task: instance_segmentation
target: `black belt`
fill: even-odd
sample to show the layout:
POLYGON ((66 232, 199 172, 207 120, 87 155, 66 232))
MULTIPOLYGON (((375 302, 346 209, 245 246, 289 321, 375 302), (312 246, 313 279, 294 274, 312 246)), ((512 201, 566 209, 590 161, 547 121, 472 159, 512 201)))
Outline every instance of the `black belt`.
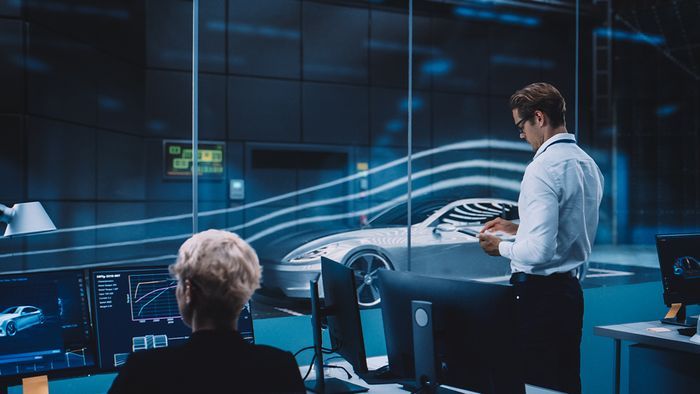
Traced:
POLYGON ((551 275, 540 275, 530 274, 522 272, 518 272, 512 273, 510 280, 510 284, 519 284, 529 282, 548 282, 568 280, 574 278, 575 278, 575 270, 570 271, 550 274, 551 275))

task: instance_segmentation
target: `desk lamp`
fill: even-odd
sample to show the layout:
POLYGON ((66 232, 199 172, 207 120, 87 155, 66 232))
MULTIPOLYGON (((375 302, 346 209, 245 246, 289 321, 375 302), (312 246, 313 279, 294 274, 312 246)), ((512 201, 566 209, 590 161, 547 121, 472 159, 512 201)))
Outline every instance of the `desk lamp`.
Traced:
POLYGON ((0 222, 6 222, 7 226, 3 237, 10 237, 29 234, 52 231, 56 228, 40 202, 30 202, 26 203, 17 203, 11 208, 0 203, 0 222))

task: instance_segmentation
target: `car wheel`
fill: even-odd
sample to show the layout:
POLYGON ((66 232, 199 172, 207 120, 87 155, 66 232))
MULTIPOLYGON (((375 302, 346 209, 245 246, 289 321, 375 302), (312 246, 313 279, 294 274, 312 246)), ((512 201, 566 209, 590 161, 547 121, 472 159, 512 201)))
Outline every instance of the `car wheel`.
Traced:
POLYGON ((362 251, 353 255, 346 261, 345 265, 354 270, 357 288, 358 304, 363 307, 370 307, 379 304, 381 300, 377 283, 377 271, 381 269, 387 269, 392 270, 393 268, 388 258, 379 252, 373 251, 362 251))
POLYGON ((16 326, 14 322, 11 321, 7 323, 5 331, 8 336, 13 336, 15 335, 17 331, 16 326))

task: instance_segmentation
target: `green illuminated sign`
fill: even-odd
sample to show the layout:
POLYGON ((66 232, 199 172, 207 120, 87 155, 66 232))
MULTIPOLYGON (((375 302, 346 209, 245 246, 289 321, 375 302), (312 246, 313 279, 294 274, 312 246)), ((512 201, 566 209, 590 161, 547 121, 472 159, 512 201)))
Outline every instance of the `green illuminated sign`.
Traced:
MULTIPOLYGON (((164 140, 164 176, 167 178, 186 178, 191 177, 193 161, 193 151, 191 142, 184 140, 164 140)), ((225 142, 213 142, 208 141, 199 143, 198 150, 198 172, 200 177, 212 179, 224 179, 225 164, 224 162, 225 152, 225 142)))

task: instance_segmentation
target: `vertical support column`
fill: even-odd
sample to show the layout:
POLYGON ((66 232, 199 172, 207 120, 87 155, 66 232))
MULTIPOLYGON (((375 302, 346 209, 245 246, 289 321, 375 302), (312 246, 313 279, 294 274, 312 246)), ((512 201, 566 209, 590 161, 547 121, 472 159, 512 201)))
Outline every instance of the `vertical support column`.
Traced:
POLYGON ((411 253, 412 203, 412 114, 413 108, 412 101, 413 49, 413 0, 409 0, 408 29, 408 104, 407 137, 407 226, 407 271, 411 271, 411 253))
POLYGON ((601 147, 612 146, 610 158, 612 176, 611 177, 610 205, 611 213, 611 233, 613 245, 618 243, 618 207, 617 192, 618 172, 617 163, 618 149, 615 102, 613 98, 612 81, 613 77, 612 38, 613 13, 611 0, 594 0, 593 4, 603 10, 605 19, 602 27, 594 29, 592 38, 593 50, 593 100, 592 104, 594 133, 605 136, 611 139, 594 145, 601 147))
POLYGON ((575 23, 575 91, 574 120, 574 130, 576 141, 579 141, 579 94, 580 96, 579 89, 580 69, 579 65, 580 45, 580 0, 576 0, 575 23))
POLYGON ((192 161, 192 233, 195 234, 198 232, 198 139, 198 48, 198 27, 199 5, 199 0, 193 0, 192 39, 193 37, 192 52, 192 150, 193 154, 192 161))

